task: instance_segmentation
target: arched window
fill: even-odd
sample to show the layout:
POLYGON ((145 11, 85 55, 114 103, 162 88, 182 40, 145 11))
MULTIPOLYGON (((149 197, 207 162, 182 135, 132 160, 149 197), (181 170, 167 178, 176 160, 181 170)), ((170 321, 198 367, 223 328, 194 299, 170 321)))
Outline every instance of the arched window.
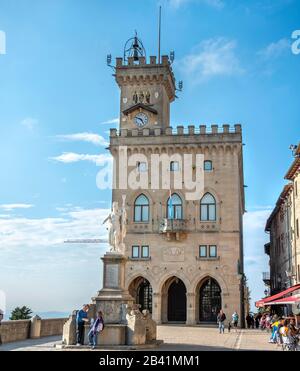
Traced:
POLYGON ((215 198, 209 193, 206 193, 201 200, 200 205, 200 220, 203 221, 216 221, 216 202, 215 198))
POLYGON ((149 220, 149 202, 148 198, 144 195, 142 194, 136 198, 134 205, 134 222, 148 222, 149 220))
POLYGON ((182 205, 182 201, 180 197, 175 193, 168 199, 167 212, 167 218, 170 219, 181 219, 183 218, 182 205))
POLYGON ((212 171, 213 169, 212 165, 212 161, 208 160, 204 161, 204 171, 212 171))

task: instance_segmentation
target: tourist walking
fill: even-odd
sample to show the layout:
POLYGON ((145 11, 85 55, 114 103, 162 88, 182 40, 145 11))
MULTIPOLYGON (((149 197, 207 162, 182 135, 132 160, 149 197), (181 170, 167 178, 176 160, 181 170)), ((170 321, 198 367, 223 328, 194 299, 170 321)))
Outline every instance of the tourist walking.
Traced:
POLYGON ((76 319, 76 326, 77 342, 77 346, 83 345, 84 343, 84 325, 89 322, 87 316, 89 309, 89 305, 85 304, 82 309, 77 312, 76 319))
POLYGON ((262 316, 261 313, 257 313, 259 314, 256 314, 255 319, 255 328, 258 329, 259 329, 260 325, 260 320, 262 316))
POLYGON ((104 330, 104 326, 103 313, 100 311, 99 311, 96 319, 91 325, 91 327, 88 335, 89 337, 89 344, 94 350, 97 345, 97 340, 98 334, 102 332, 104 330))
POLYGON ((222 309, 221 309, 217 317, 217 322, 219 327, 219 331, 220 335, 222 332, 224 335, 224 328, 225 330, 224 323, 226 319, 226 316, 222 309))
POLYGON ((237 333, 237 329, 239 317, 237 311, 235 311, 232 315, 232 322, 234 329, 235 327, 235 329, 237 333))
POLYGON ((251 328, 252 324, 252 317, 249 312, 246 317, 247 327, 249 330, 251 328))

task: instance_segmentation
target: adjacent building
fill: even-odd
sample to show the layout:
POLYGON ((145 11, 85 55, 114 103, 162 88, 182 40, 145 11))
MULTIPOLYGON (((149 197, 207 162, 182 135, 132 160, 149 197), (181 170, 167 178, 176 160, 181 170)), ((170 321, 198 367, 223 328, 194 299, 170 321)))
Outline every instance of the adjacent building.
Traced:
POLYGON ((300 246, 299 231, 300 209, 300 198, 298 189, 300 180, 300 143, 294 150, 294 160, 284 177, 290 182, 285 185, 277 201, 276 205, 267 222, 266 226, 266 230, 270 235, 270 242, 265 245, 265 252, 270 256, 270 274, 268 278, 266 273, 264 279, 265 283, 270 285, 270 293, 274 294, 294 285, 300 283, 300 246))

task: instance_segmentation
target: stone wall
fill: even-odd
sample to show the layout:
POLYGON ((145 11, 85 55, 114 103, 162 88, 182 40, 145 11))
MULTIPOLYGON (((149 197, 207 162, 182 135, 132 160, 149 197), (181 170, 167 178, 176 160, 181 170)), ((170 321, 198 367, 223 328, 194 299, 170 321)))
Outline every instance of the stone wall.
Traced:
POLYGON ((30 330, 30 320, 20 320, 16 321, 4 321, 1 323, 0 330, 1 337, 2 343, 6 343, 24 340, 28 338, 29 338, 30 330))
POLYGON ((59 318, 57 319, 42 319, 41 332, 41 337, 53 336, 58 335, 62 335, 63 327, 64 323, 68 320, 65 318, 59 318))
MULTIPOLYGON (((0 328, 0 332, 2 343, 8 343, 12 342, 25 340, 30 338, 30 334, 31 320, 18 320, 16 321, 2 321, 0 328)), ((54 336, 58 335, 62 335, 64 323, 68 320, 65 318, 60 318, 56 319, 41 319, 41 328, 40 337, 54 336)))

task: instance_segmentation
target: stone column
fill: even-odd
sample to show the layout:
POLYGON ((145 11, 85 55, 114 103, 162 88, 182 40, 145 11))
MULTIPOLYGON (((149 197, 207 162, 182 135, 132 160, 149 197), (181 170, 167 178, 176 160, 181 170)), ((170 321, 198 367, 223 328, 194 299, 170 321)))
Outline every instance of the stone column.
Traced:
POLYGON ((30 338, 33 339, 40 338, 41 332, 41 318, 37 315, 36 315, 31 318, 30 329, 30 338))
POLYGON ((127 258, 123 255, 111 252, 106 254, 102 257, 103 265, 103 288, 98 293, 96 297, 92 298, 92 303, 96 305, 96 311, 102 310, 106 323, 126 323, 126 305, 131 305, 135 301, 125 288, 125 266, 127 258))
POLYGON ((196 307, 195 303, 196 301, 196 297, 194 293, 188 293, 186 294, 187 298, 187 317, 186 324, 189 325, 195 325, 196 323, 196 307))
POLYGON ((159 293, 153 293, 152 313, 152 318, 157 324, 161 324, 162 323, 161 312, 161 294, 159 293))

